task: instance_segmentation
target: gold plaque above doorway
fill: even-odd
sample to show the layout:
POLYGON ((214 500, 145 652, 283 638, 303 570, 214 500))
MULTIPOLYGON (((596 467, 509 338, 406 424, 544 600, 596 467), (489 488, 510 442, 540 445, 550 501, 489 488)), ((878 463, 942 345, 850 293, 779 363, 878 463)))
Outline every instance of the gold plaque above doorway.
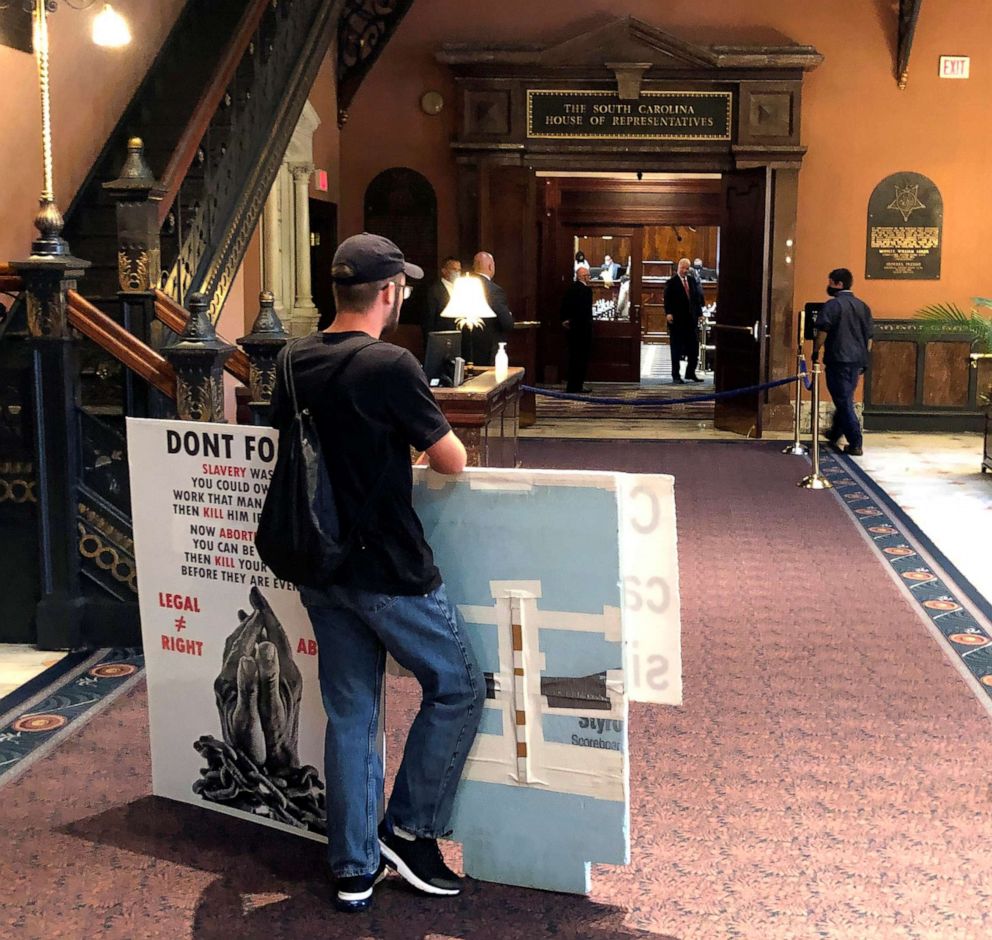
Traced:
POLYGON ((557 89, 527 89, 527 137, 532 138, 559 138, 613 140, 622 139, 688 141, 722 141, 731 139, 732 92, 727 91, 642 91, 638 98, 625 102, 613 91, 557 89))

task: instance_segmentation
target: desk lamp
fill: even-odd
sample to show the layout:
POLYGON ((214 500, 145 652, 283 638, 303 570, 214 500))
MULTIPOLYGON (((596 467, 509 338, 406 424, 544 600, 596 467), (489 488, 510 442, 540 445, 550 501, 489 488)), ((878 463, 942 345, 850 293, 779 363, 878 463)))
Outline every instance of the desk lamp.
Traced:
POLYGON ((459 330, 482 328, 484 319, 497 317, 486 300, 481 278, 468 274, 455 279, 450 299, 440 316, 441 318, 452 319, 459 330))

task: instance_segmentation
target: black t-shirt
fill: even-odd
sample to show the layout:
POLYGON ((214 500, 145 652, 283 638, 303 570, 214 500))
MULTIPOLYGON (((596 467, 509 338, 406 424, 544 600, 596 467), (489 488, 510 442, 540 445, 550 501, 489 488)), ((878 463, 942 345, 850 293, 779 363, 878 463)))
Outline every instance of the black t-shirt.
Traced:
POLYGON ((873 320, 869 307, 849 291, 842 291, 823 306, 815 321, 815 329, 827 331, 827 335, 824 344, 824 360, 826 364, 837 363, 856 364, 866 368, 868 361, 868 342, 873 336, 873 320))
MULTIPOLYGON (((343 370, 333 374, 348 353, 371 339, 364 332, 316 333, 291 344, 293 372, 299 408, 309 408, 314 418, 344 529, 348 532, 364 511, 354 547, 331 581, 335 584, 394 595, 423 594, 437 587, 442 581, 412 503, 412 472, 410 447, 425 451, 451 430, 433 397, 420 364, 407 350, 379 340, 359 350, 343 370), (373 502, 365 509, 374 490, 373 502)), ((283 387, 281 363, 273 396, 273 425, 284 429, 292 421, 292 406, 287 388, 283 387)))

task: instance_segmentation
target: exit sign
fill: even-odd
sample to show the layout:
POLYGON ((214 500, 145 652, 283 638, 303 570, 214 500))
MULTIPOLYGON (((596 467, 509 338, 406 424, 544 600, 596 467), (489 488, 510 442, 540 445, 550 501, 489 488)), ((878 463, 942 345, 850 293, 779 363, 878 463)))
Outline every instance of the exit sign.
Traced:
POLYGON ((939 77, 951 79, 968 79, 970 75, 970 56, 940 56, 939 65, 939 77))

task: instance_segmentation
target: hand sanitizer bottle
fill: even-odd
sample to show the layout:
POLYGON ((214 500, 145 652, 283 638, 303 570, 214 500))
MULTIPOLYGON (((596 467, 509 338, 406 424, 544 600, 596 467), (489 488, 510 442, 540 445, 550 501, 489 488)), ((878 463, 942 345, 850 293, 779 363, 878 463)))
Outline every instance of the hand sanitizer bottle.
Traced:
POLYGON ((505 342, 500 342, 498 351, 495 356, 495 376, 498 382, 504 380, 507 374, 509 365, 505 342))

